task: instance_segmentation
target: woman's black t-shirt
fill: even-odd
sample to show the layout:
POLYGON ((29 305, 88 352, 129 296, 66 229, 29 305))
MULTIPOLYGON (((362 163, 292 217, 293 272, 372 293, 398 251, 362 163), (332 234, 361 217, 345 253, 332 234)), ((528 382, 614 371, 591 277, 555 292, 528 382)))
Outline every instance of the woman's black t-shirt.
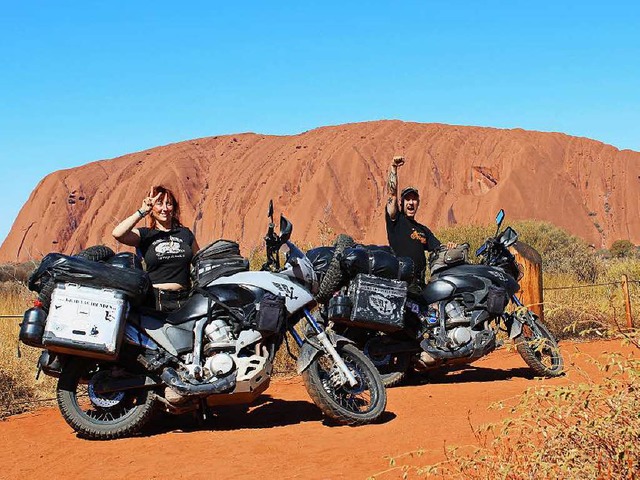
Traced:
POLYGON ((424 282, 426 271, 425 249, 430 252, 439 248, 441 244, 429 228, 408 217, 403 212, 398 212, 395 221, 391 219, 385 208, 386 227, 389 244, 396 255, 410 257, 414 263, 416 278, 420 283, 424 282))
POLYGON ((146 264, 146 268, 152 284, 175 283, 188 287, 190 283, 190 263, 193 257, 192 247, 195 238, 192 232, 186 227, 178 227, 168 231, 163 231, 141 227, 139 231, 141 240, 139 247, 146 264))

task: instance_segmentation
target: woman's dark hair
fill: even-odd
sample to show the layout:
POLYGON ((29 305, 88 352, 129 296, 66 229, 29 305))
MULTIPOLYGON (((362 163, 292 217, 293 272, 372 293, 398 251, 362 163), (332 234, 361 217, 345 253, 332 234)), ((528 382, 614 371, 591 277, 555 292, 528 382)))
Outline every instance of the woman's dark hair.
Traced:
MULTIPOLYGON (((160 196, 159 201, 163 201, 166 195, 167 198, 173 206, 173 210, 172 223, 171 228, 181 227, 182 225, 179 218, 180 211, 178 202, 175 196, 171 190, 161 185, 152 187, 152 197, 154 197, 160 193, 162 193, 161 198, 160 196)), ((156 220, 153 215, 150 215, 150 228, 153 229, 155 228, 157 224, 156 220)))

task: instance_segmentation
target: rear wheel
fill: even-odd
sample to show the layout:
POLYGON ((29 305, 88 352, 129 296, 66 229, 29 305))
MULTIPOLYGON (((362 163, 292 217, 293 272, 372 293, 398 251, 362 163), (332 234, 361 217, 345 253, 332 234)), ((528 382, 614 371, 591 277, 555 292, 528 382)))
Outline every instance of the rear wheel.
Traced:
POLYGON ((557 343, 554 337, 551 333, 537 318, 534 314, 528 312, 522 328, 522 333, 514 339, 518 352, 527 364, 538 376, 553 377, 560 376, 563 372, 563 358, 557 343))
POLYGON ((156 400, 155 393, 148 389, 129 390, 102 394, 96 392, 99 383, 111 377, 113 367, 103 369, 96 362, 73 358, 64 366, 58 382, 57 393, 58 406, 66 422, 82 437, 93 439, 116 439, 134 434, 147 423, 153 413, 156 400))
POLYGON ((347 344, 337 347, 337 351, 358 382, 354 387, 340 381, 341 373, 330 355, 324 353, 314 359, 309 367, 302 374, 305 385, 312 399, 326 415, 342 424, 353 425, 360 425, 370 423, 378 419, 384 411, 386 406, 386 392, 379 375, 372 363, 354 345, 347 344))

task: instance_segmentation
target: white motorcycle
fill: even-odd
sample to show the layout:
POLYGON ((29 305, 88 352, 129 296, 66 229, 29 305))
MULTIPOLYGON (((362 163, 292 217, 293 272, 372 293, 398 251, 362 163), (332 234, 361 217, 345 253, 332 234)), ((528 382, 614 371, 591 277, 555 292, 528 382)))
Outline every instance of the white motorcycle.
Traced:
POLYGON ((323 328, 310 311, 315 304, 313 293, 318 287, 311 261, 289 240, 293 225, 281 215, 279 236, 274 232, 273 205, 269 204, 270 223, 266 239, 267 260, 262 271, 243 271, 220 277, 196 288, 184 306, 168 315, 132 306, 136 302, 116 290, 99 286, 98 270, 105 269, 113 279, 113 268, 125 274, 127 270, 82 258, 50 254, 31 278, 30 285, 34 291, 54 292, 46 306, 39 304, 25 313, 19 337, 25 344, 45 349, 38 364, 46 374, 59 377, 57 398, 60 410, 67 423, 82 436, 95 439, 112 439, 130 435, 144 427, 157 407, 176 414, 192 411, 206 412, 217 405, 249 404, 269 386, 274 358, 288 332, 299 347, 297 367, 311 398, 326 416, 341 424, 358 425, 373 422, 383 414, 386 404, 386 392, 378 372, 368 358, 347 339, 323 328), (288 246, 285 263, 281 269, 279 250, 288 246), (295 328, 303 319, 306 326, 301 331, 295 328))

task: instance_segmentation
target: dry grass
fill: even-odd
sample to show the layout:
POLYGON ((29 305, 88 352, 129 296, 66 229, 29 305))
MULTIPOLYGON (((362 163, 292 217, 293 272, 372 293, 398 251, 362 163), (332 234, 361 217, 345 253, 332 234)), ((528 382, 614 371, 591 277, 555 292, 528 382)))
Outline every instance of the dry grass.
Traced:
MULTIPOLYGON (((22 318, 0 318, 0 419, 12 414, 20 413, 29 409, 35 404, 30 401, 51 398, 54 394, 55 381, 43 375, 38 381, 35 380, 36 368, 36 362, 41 350, 20 345, 21 358, 17 357, 19 323, 22 318)), ((33 296, 22 284, 14 282, 1 282, 0 287, 0 315, 20 314, 31 305, 33 296)))
POLYGON ((640 311, 640 277, 637 260, 621 260, 610 263, 595 281, 596 285, 578 281, 574 276, 567 274, 544 274, 544 302, 545 322, 559 338, 574 338, 582 332, 588 330, 594 335, 603 330, 592 328, 604 324, 613 328, 626 326, 625 300, 621 283, 623 275, 627 275, 634 325, 638 326, 640 311), (555 289, 566 286, 574 287, 567 289, 555 289))
POLYGON ((640 330, 619 334, 625 343, 632 343, 636 351, 627 355, 612 353, 604 356, 604 361, 590 360, 599 368, 604 380, 596 381, 583 372, 584 381, 574 385, 555 387, 536 387, 528 390, 515 405, 496 404, 493 408, 509 410, 511 416, 499 423, 474 428, 477 446, 455 447, 447 449, 447 459, 439 464, 418 467, 401 463, 407 458, 422 455, 421 451, 411 452, 391 459, 389 469, 374 475, 371 479, 409 477, 459 479, 497 479, 514 480, 538 478, 547 479, 631 479, 640 477, 640 414, 640 390, 637 385, 640 378, 640 330))

